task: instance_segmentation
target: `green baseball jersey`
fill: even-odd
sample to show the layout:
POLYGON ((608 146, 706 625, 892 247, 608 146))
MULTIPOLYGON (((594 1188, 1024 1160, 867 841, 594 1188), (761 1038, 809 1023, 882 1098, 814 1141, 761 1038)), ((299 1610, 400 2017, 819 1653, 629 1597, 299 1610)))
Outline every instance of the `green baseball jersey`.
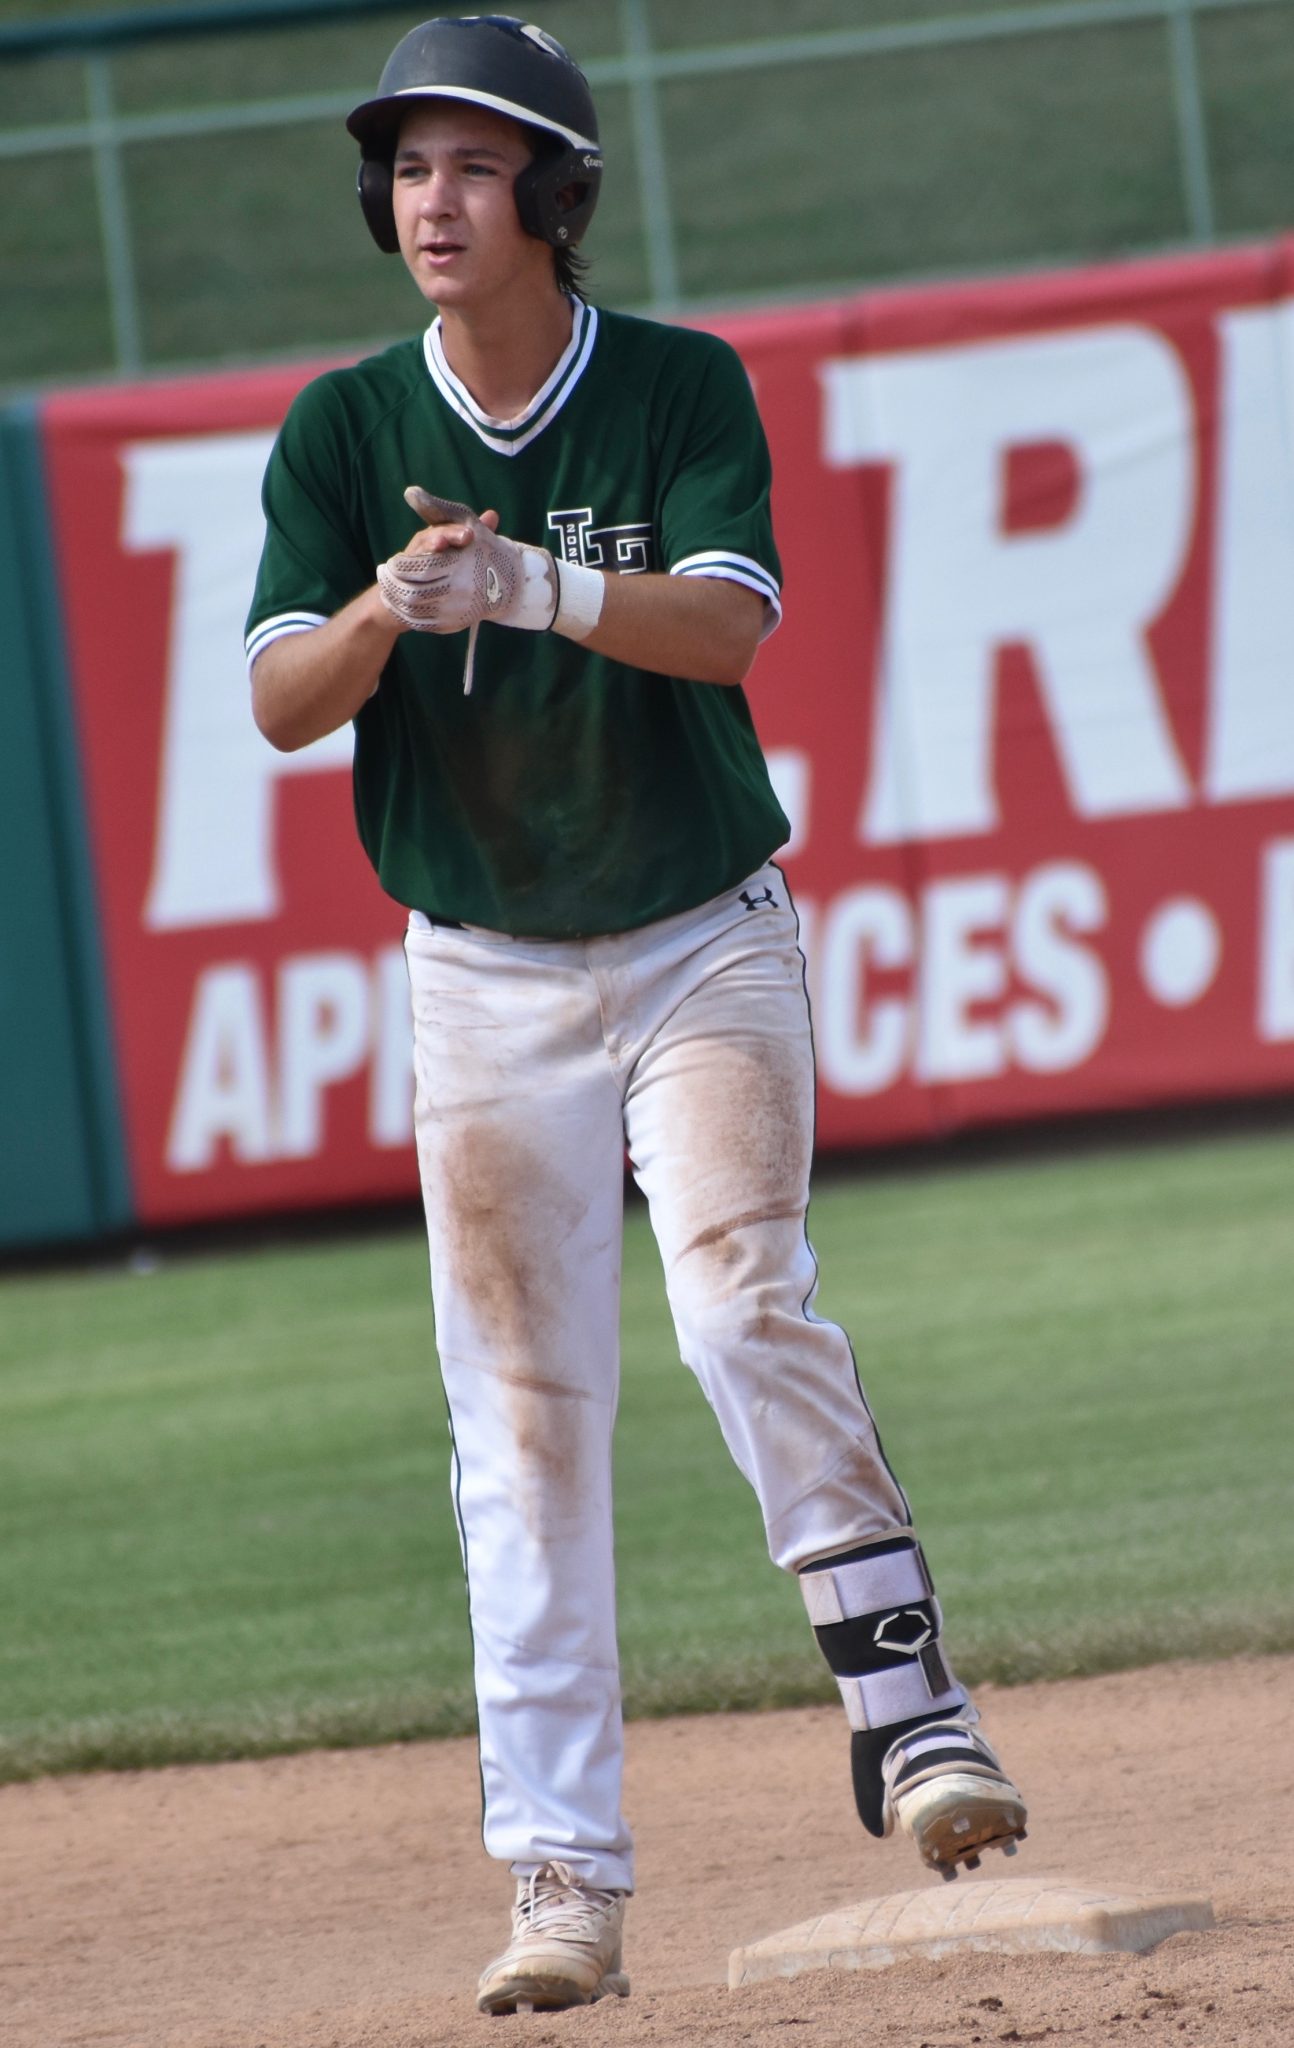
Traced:
MULTIPOLYGON (((788 837, 742 690, 649 673, 593 653, 564 637, 483 624, 470 696, 462 692, 467 636, 403 633, 355 725, 354 800, 360 838, 387 892, 426 915, 528 936, 573 937, 627 930, 696 906, 752 873, 788 837)), ((500 515, 500 532, 572 561, 624 574, 657 571, 737 580, 764 596, 768 629, 779 617, 779 568, 769 516, 770 456, 744 368, 732 348, 711 335, 596 310, 574 300, 571 344, 523 416, 504 424, 485 416, 445 359, 437 320, 424 337, 312 382, 293 403, 270 458, 263 495, 267 534, 246 634, 249 662, 279 635, 317 627, 373 582, 377 563, 404 548, 417 523, 401 496, 408 483, 500 515)))

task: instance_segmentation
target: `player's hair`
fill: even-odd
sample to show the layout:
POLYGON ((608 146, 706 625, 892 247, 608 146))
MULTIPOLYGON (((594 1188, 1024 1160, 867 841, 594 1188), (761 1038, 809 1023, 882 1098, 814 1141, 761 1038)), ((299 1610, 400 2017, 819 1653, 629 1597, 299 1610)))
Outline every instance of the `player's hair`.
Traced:
POLYGON ((561 292, 570 297, 587 297, 586 282, 591 260, 576 248, 554 250, 554 270, 557 283, 561 292))

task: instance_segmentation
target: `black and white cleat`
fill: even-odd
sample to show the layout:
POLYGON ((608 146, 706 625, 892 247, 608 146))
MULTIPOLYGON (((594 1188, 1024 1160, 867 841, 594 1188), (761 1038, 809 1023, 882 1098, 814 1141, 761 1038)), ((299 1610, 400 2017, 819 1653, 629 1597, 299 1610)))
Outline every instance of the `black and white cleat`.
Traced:
POLYGON ((982 1851, 996 1847, 1012 1855, 1026 1833, 1026 1811, 1022 1795, 1005 1773, 992 1750, 973 1725, 959 1719, 925 1725, 898 1739, 885 1756, 886 1821, 911 1837, 924 1863, 950 1882, 960 1869, 978 1870, 982 1851))

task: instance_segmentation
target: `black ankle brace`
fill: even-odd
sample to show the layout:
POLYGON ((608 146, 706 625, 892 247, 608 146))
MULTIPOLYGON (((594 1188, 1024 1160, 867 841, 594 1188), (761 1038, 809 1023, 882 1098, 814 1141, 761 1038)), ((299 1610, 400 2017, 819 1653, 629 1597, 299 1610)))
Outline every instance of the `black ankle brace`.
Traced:
POLYGON ((941 1647, 941 1614, 921 1549, 912 1537, 899 1537, 860 1547, 807 1566, 800 1574, 801 1587, 817 1642, 838 1683, 852 1730, 851 1765, 856 1803, 864 1827, 875 1836, 883 1835, 884 1791, 881 1764, 894 1739, 928 1723, 954 1715, 967 1704, 967 1695, 947 1666, 941 1647))

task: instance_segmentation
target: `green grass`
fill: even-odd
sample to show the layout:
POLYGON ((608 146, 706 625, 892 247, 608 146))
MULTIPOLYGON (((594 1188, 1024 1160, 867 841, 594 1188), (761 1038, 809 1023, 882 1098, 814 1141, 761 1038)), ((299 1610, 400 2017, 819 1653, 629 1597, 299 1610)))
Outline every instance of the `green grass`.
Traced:
MULTIPOLYGON (((11 1276, 0 1282, 0 1777, 448 1733, 471 1726, 468 1629, 447 1486, 448 1440, 434 1363, 422 1241, 414 1231, 228 1256, 164 1257, 159 1268, 11 1276)), ((1284 1134, 1001 1165, 826 1178, 811 1217, 825 1278, 821 1307, 848 1322, 889 1452, 915 1500, 964 1675, 1008 1681, 1186 1657, 1294 1648, 1294 1541, 1289 1506, 1289 1246, 1294 1240, 1294 1141, 1284 1134)), ((627 1231, 623 1395, 617 1473, 622 1644, 629 1711, 768 1705, 830 1697, 793 1585, 766 1563, 756 1510, 674 1348, 646 1215, 634 1208, 627 1231)))
POLYGON ((722 91, 740 90, 741 108, 712 118, 720 88, 710 79, 671 82, 662 98, 671 161, 678 166, 676 206, 683 288, 693 296, 839 282, 1099 255, 1181 238, 1186 230, 1171 91, 1161 30, 1138 24, 753 71, 722 91), (812 149, 806 149, 806 120, 812 120, 812 149))
MULTIPOLYGON (((1019 36, 666 81, 658 97, 682 294, 695 305, 928 274, 1087 259, 1183 241, 1188 232, 1168 26, 1161 21, 1095 21, 1045 35, 1029 31, 1027 0, 1005 0, 1022 17, 1019 36)), ((131 144, 122 157, 147 364, 157 367, 377 344, 418 326, 422 309, 395 262, 378 263, 352 200, 354 152, 337 119, 316 124, 131 144)), ((11 384, 109 369, 112 357, 91 159, 85 150, 0 164, 0 275, 15 315, 0 329, 0 380, 11 384)), ((1294 216, 1294 154, 1288 110, 1294 89, 1294 0, 1199 15, 1194 31, 1219 234, 1273 233, 1294 216)), ((325 91, 354 98, 370 90, 388 46, 408 22, 398 14, 289 30, 210 36, 122 49, 111 57, 112 90, 122 114, 178 114, 221 104, 325 91)), ((649 0, 654 45, 666 51, 865 25, 873 28, 1005 11, 998 0, 779 0, 649 0)), ((595 296, 606 305, 642 305, 652 294, 637 175, 637 139, 627 90, 598 89, 608 176, 589 240, 595 296)), ((86 84, 79 58, 0 63, 0 131, 83 116, 86 84)), ((535 16, 589 62, 622 54, 622 11, 605 0, 536 0, 535 16)), ((0 21, 118 9, 112 0, 0 0, 0 21)))

